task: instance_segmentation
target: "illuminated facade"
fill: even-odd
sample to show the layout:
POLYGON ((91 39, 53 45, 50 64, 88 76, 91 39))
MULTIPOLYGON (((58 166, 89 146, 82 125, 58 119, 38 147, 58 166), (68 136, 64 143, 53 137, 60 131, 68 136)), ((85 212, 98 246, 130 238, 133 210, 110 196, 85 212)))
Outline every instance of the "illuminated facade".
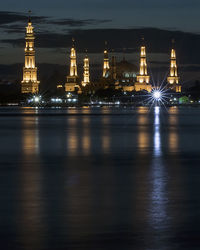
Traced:
POLYGON ((67 81, 65 85, 65 91, 68 92, 73 92, 77 89, 75 88, 79 88, 78 83, 77 65, 76 54, 76 52, 74 44, 74 40, 73 39, 73 44, 71 49, 70 58, 70 72, 68 76, 67 77, 67 81))
MULTIPOLYGON (((104 78, 107 77, 107 74, 110 68, 109 62, 108 51, 106 47, 105 46, 104 54, 103 69, 103 76, 104 78)), ((106 43, 105 43, 106 45, 108 44, 106 43)))
POLYGON ((150 83, 150 76, 148 75, 147 68, 146 51, 146 47, 144 46, 141 47, 140 62, 140 66, 139 75, 137 75, 137 79, 135 85, 135 91, 138 91, 145 90, 151 93, 152 87, 150 83))
POLYGON ((170 88, 176 92, 181 92, 181 85, 179 83, 179 79, 177 65, 176 56, 176 52, 174 48, 173 47, 171 51, 171 55, 170 70, 169 75, 167 79, 168 85, 169 83, 169 88, 170 88))
POLYGON ((21 91, 23 94, 30 93, 34 94, 39 92, 39 83, 40 83, 37 79, 37 68, 35 65, 35 55, 34 42, 35 38, 34 31, 30 17, 29 16, 28 25, 26 28, 26 35, 25 39, 26 43, 25 48, 25 65, 23 68, 23 79, 21 82, 21 91))
POLYGON ((82 86, 84 87, 88 84, 90 83, 90 79, 89 66, 89 59, 87 55, 86 56, 84 59, 84 64, 83 69, 84 67, 83 77, 82 86))

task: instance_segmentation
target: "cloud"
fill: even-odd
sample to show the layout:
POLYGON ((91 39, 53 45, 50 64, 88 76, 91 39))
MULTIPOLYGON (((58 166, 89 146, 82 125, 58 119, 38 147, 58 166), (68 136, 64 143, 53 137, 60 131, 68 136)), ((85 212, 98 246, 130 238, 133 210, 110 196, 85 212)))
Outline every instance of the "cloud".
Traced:
MULTIPOLYGON (((19 22, 24 22, 28 20, 28 12, 27 14, 19 12, 0 11, 0 25, 5 24, 9 24, 19 22)), ((41 22, 47 19, 47 17, 43 16, 33 16, 32 19, 33 19, 35 23, 41 22)))
MULTIPOLYGON (((136 29, 75 29, 69 30, 67 34, 63 33, 48 32, 42 33, 36 33, 36 47, 41 48, 53 48, 51 49, 67 48, 71 47, 71 40, 73 36, 76 42, 76 46, 78 53, 83 53, 87 47, 88 53, 103 53, 105 40, 108 41, 108 47, 111 52, 113 50, 117 53, 133 53, 138 52, 141 44, 141 37, 145 37, 146 45, 148 54, 169 54, 170 52, 172 38, 176 39, 177 58, 178 62, 190 64, 200 64, 200 53, 199 49, 200 39, 200 34, 187 33, 178 31, 171 31, 152 28, 140 28, 136 29)), ((0 42, 9 44, 15 47, 24 47, 24 36, 19 39, 2 39, 0 42)))
MULTIPOLYGON (((42 29, 41 29, 44 33, 44 29, 48 30, 49 28, 52 29, 57 29, 60 25, 60 28, 67 27, 80 27, 92 25, 97 25, 110 22, 113 20, 108 19, 104 19, 100 20, 96 19, 74 19, 70 18, 64 19, 53 19, 49 17, 45 16, 38 16, 32 15, 31 19, 34 24, 38 24, 42 25, 42 29)), ((11 34, 19 34, 24 33, 25 28, 24 26, 28 19, 28 13, 2 11, 1 11, 0 12, 0 29, 6 33, 11 34)))
MULTIPOLYGON (((27 23, 29 14, 27 13, 16 12, 0 11, 0 30, 8 34, 20 34, 25 32, 25 23, 27 23)), ((31 18, 33 22, 39 24, 37 23, 44 24, 48 19, 48 17, 42 16, 32 16, 31 18)))
POLYGON ((3 31, 9 34, 16 34, 25 33, 25 29, 22 25, 18 24, 9 24, 11 25, 6 24, 2 25, 4 24, 0 25, 0 28, 4 30, 3 31))
POLYGON ((111 22, 113 20, 107 19, 103 20, 93 19, 85 19, 81 20, 68 18, 69 19, 63 19, 51 20, 47 22, 50 24, 65 26, 76 27, 80 27, 90 25, 97 25, 99 24, 111 22))

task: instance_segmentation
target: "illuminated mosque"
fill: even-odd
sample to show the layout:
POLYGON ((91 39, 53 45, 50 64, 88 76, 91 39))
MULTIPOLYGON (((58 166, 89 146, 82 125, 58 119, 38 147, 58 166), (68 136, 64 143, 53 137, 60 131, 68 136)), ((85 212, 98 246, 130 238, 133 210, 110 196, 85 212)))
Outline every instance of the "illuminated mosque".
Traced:
MULTIPOLYGON (((99 89, 105 89, 112 88, 116 90, 121 90, 125 92, 137 91, 135 92, 143 91, 150 92, 155 88, 152 84, 151 78, 148 72, 148 68, 146 47, 143 40, 140 50, 140 58, 139 67, 125 60, 125 57, 121 62, 117 62, 115 56, 109 57, 107 46, 107 42, 105 43, 105 47, 103 55, 102 75, 97 83, 92 83, 90 77, 90 61, 87 52, 83 61, 83 75, 78 77, 77 61, 77 57, 74 38, 72 40, 72 44, 70 56, 70 62, 69 75, 67 75, 65 85, 58 84, 56 88, 64 88, 66 93, 74 93, 81 94, 86 92, 93 93, 99 89)), ((26 28, 25 45, 25 64, 23 68, 23 79, 21 82, 21 92, 24 94, 34 94, 39 92, 39 82, 37 78, 37 68, 35 62, 35 53, 34 42, 35 38, 34 31, 30 17, 29 16, 28 25, 26 28)), ((174 43, 171 51, 170 68, 166 88, 168 88, 175 92, 181 92, 180 77, 179 79, 178 73, 175 47, 174 49, 174 43)))

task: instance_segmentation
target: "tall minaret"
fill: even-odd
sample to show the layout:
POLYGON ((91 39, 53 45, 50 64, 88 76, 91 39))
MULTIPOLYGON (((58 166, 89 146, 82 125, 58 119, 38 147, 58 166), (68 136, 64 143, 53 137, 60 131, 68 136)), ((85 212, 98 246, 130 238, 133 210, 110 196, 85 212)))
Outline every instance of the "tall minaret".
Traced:
POLYGON ((107 71, 110 69, 109 63, 109 60, 107 46, 107 42, 105 42, 104 58, 103 65, 103 77, 107 77, 106 76, 107 71))
POLYGON ((70 71, 68 76, 67 77, 67 81, 65 85, 65 91, 68 92, 73 92, 77 89, 75 88, 79 88, 78 83, 77 65, 76 52, 75 45, 75 41, 76 40, 72 39, 72 46, 70 56, 70 71))
POLYGON ((176 56, 176 52, 174 46, 174 40, 172 40, 171 58, 170 63, 170 70, 169 75, 167 79, 167 81, 169 84, 169 88, 170 88, 175 91, 177 92, 181 92, 181 85, 179 83, 179 79, 177 65, 176 56))
POLYGON ((144 46, 141 47, 140 60, 140 68, 139 75, 137 77, 137 81, 141 83, 149 83, 150 80, 150 76, 148 76, 147 69, 146 51, 146 47, 144 46))
POLYGON ((73 42, 72 45, 70 57, 70 76, 77 76, 77 69, 76 54, 75 46, 74 44, 75 40, 73 38, 72 41, 73 42))
POLYGON ((84 64, 83 69, 84 67, 83 77, 82 86, 84 86, 84 87, 88 84, 90 83, 90 79, 89 66, 89 59, 87 55, 87 53, 84 59, 84 64))
POLYGON ((151 89, 150 80, 150 76, 148 75, 147 68, 146 50, 146 48, 143 40, 143 45, 141 46, 140 61, 140 68, 139 75, 137 77, 137 82, 135 84, 135 89, 136 91, 147 90, 149 92, 150 92, 152 88, 151 89))
POLYGON ((24 93, 32 93, 32 94, 40 92, 39 91, 39 83, 40 83, 37 79, 37 68, 35 65, 35 55, 34 42, 35 38, 32 24, 30 16, 29 17, 28 21, 28 25, 26 28, 26 34, 25 39, 26 43, 25 48, 25 65, 23 68, 23 79, 21 83, 21 92, 24 93))

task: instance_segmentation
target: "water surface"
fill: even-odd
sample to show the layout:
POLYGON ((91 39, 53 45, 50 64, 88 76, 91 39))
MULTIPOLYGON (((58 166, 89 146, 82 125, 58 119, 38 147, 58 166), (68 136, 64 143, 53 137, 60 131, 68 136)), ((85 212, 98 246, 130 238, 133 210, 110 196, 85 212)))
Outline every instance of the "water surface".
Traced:
POLYGON ((200 229, 200 108, 179 108, 173 107, 166 110, 157 108, 150 110, 144 107, 129 109, 90 108, 74 109, 64 109, 0 108, 0 235, 1 249, 40 250, 68 249, 77 250, 103 249, 108 250, 159 249, 200 249, 199 235, 200 229))

